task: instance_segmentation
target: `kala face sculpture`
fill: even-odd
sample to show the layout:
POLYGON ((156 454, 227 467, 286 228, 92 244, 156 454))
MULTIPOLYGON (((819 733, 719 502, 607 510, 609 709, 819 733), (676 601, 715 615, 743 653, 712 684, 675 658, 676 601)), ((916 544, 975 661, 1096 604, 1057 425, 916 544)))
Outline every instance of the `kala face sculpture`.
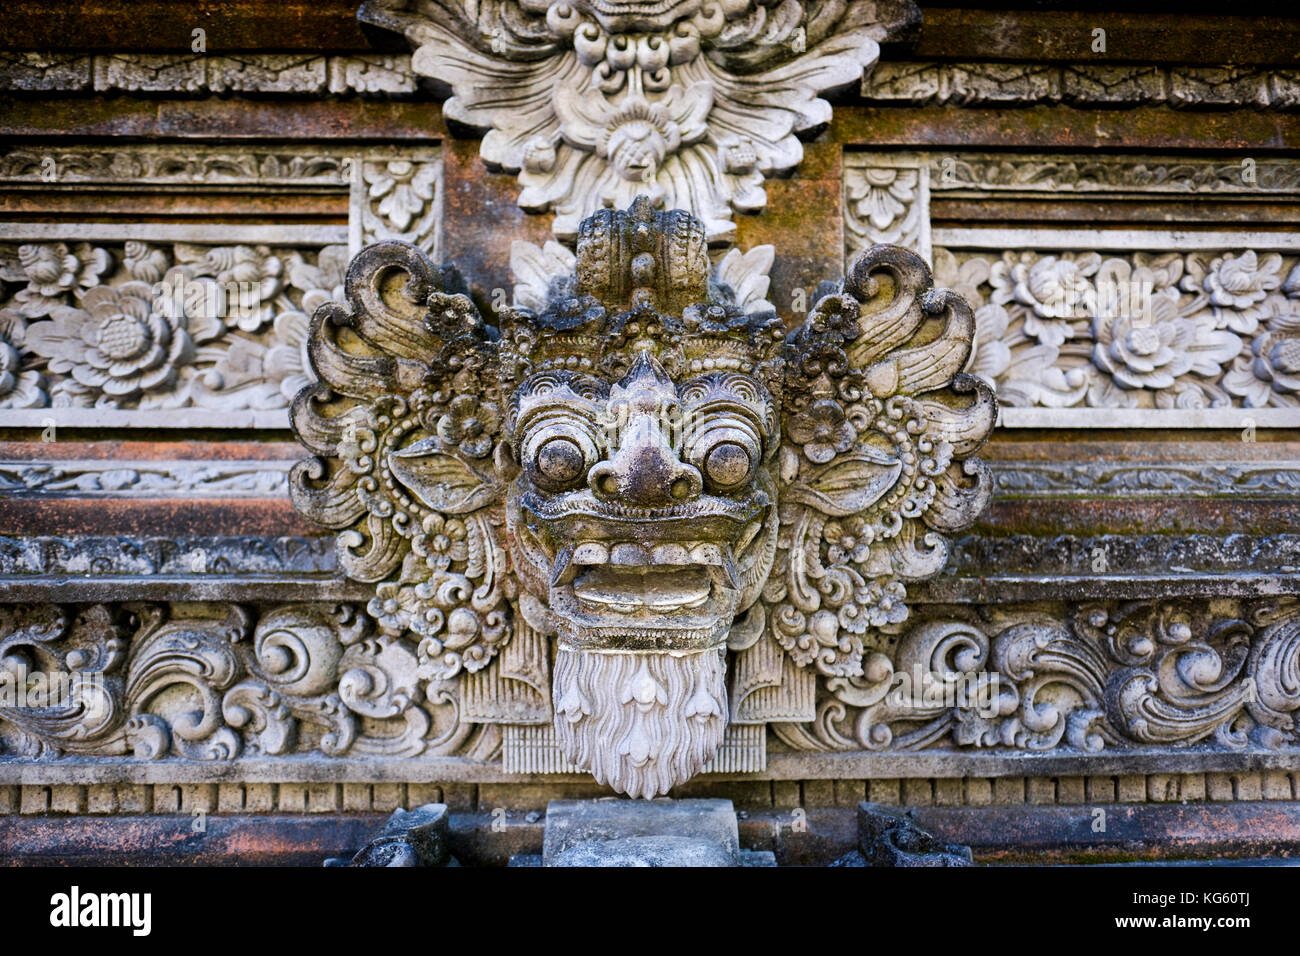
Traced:
POLYGON ((544 309, 504 309, 495 328, 413 247, 392 241, 367 248, 353 261, 345 287, 350 307, 324 306, 313 318, 309 351, 322 384, 304 389, 293 405, 298 437, 318 456, 296 466, 291 490, 298 509, 339 533, 339 562, 348 576, 378 585, 369 609, 384 633, 418 639, 419 674, 444 692, 449 680, 471 681, 502 653, 531 648, 533 681, 554 662, 549 711, 563 757, 621 792, 649 798, 693 776, 713 760, 738 701, 728 699, 728 656, 764 645, 777 658, 841 681, 863 683, 864 656, 907 615, 904 583, 935 574, 947 558, 943 533, 969 525, 987 501, 987 473, 970 455, 992 430, 996 402, 982 381, 962 374, 975 330, 971 312, 953 292, 932 291, 925 263, 902 248, 876 245, 856 260, 842 290, 824 297, 792 333, 771 310, 745 312, 731 288, 713 279, 701 220, 638 198, 627 211, 601 210, 580 224, 575 274, 554 277, 544 309))

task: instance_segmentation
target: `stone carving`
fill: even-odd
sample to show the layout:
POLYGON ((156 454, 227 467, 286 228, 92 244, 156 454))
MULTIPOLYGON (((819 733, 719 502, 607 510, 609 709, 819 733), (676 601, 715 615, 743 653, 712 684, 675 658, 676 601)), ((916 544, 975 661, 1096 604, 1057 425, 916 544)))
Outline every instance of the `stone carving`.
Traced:
POLYGON ((412 69, 452 88, 443 113, 452 122, 488 130, 480 152, 486 164, 519 174, 523 209, 554 212, 556 237, 572 240, 582 218, 602 206, 624 207, 637 194, 647 194, 657 207, 686 209, 702 219, 710 242, 728 241, 734 231, 733 211, 754 212, 765 206, 764 179, 793 169, 803 156, 797 135, 808 135, 828 122, 831 109, 818 93, 855 84, 879 57, 879 42, 917 18, 910 3, 791 1, 777 8, 750 0, 716 6, 649 2, 505 3, 488 7, 430 0, 377 0, 362 5, 361 20, 404 35, 413 46, 412 69))
POLYGON ((977 569, 996 569, 1003 593, 1011 597, 1009 580, 1023 574, 1031 582, 1063 576, 1082 577, 1095 583, 1108 578, 1121 579, 1137 574, 1203 580, 1215 575, 1221 579, 1215 586, 1230 591, 1241 584, 1242 568, 1258 574, 1285 575, 1300 563, 1300 535, 1282 533, 1263 535, 1237 534, 1223 535, 1203 534, 1055 535, 1044 537, 1016 534, 1002 536, 966 535, 953 542, 950 563, 934 584, 970 579, 977 569))
MULTIPOLYGON (((973 190, 1083 193, 1117 191, 1128 193, 1185 194, 1192 193, 1293 193, 1300 190, 1300 163, 1283 159, 1260 162, 1254 183, 1243 179, 1241 161, 1160 156, 1094 156, 1060 155, 970 154, 954 156, 931 155, 927 161, 930 171, 930 186, 933 191, 973 190)), ((856 162, 879 163, 883 157, 876 154, 851 154, 856 162)))
POLYGON ((74 461, 0 461, 0 491, 8 497, 30 496, 53 497, 136 496, 161 497, 165 495, 239 497, 273 497, 287 493, 287 474, 290 463, 270 461, 130 461, 98 460, 74 461))
POLYGON ((0 155, 0 179, 15 182, 42 182, 42 170, 53 166, 56 184, 73 185, 94 182, 124 182, 144 180, 160 185, 210 183, 244 183, 261 185, 304 184, 347 186, 353 156, 345 153, 305 153, 285 150, 184 148, 141 145, 110 150, 92 147, 11 148, 0 155))
MULTIPOLYGON (((43 241, 38 237, 68 235, 59 223, 24 230, 33 240, 0 245, 0 408, 142 411, 129 425, 171 424, 170 417, 152 413, 187 408, 259 413, 282 409, 313 377, 306 359, 307 318, 321 302, 342 296, 342 274, 352 250, 343 241, 362 243, 400 237, 436 254, 441 226, 441 162, 434 150, 402 150, 380 159, 370 152, 301 154, 282 150, 224 150, 200 147, 138 147, 110 150, 80 147, 52 149, 14 148, 0 156, 0 180, 58 190, 145 180, 164 188, 231 185, 317 187, 349 195, 351 227, 245 226, 238 229, 267 242, 157 241, 168 229, 207 239, 205 228, 139 223, 98 229, 121 239, 93 242, 43 241)), ((59 414, 58 424, 102 423, 74 410, 59 414)), ((256 414, 238 420, 254 425, 256 414)))
POLYGON ((395 810, 380 833, 349 860, 327 859, 324 866, 413 867, 442 867, 460 865, 449 853, 448 807, 443 804, 428 804, 408 810, 400 809, 395 810))
MULTIPOLYGON (((1185 109, 1292 109, 1300 102, 1300 73, 1294 70, 1234 69, 1207 67, 1164 68, 1142 64, 1067 64, 1059 68, 1040 63, 990 62, 939 63, 892 60, 880 63, 862 80, 861 95, 867 103, 888 105, 1017 106, 1064 103, 1081 109, 1167 103, 1185 109)), ((32 92, 137 89, 188 95, 228 88, 270 96, 349 94, 409 96, 418 86, 410 55, 369 54, 320 57, 298 54, 241 54, 237 56, 207 56, 205 71, 192 56, 125 53, 101 56, 0 51, 0 89, 32 92)), ((488 30, 486 43, 491 50, 494 35, 488 30)), ((504 33, 497 33, 499 47, 504 45, 504 33)))
POLYGON ((1227 615, 1205 602, 1190 604, 1163 601, 1077 605, 1064 622, 1048 610, 997 608, 985 620, 941 619, 917 624, 902 635, 893 654, 877 654, 864 676, 829 680, 812 725, 773 724, 777 736, 794 748, 820 750, 923 749, 933 747, 1007 747, 1026 750, 1069 749, 1093 753, 1109 748, 1210 743, 1221 749, 1293 747, 1297 742, 1300 699, 1294 678, 1300 646, 1300 606, 1289 599, 1241 602, 1227 615))
POLYGON ((32 243, 0 250, 0 279, 24 284, 0 310, 0 334, 7 345, 0 357, 13 382, 0 377, 0 407, 283 408, 312 376, 305 355, 308 314, 340 291, 348 250, 343 246, 325 246, 312 253, 250 245, 207 246, 129 241, 119 245, 32 243))
POLYGON ((1141 461, 1075 462, 1046 461, 990 464, 999 497, 1152 497, 1165 495, 1210 496, 1290 497, 1300 492, 1300 461, 1259 461, 1238 460, 1213 463, 1141 461))
MULTIPOLYGON (((1054 751, 1064 756, 1190 746, 1221 753, 1290 751, 1300 745, 1300 700, 1294 681, 1300 644, 1300 604, 1287 597, 1238 599, 935 606, 896 635, 880 634, 861 676, 819 681, 815 713, 809 721, 774 721, 771 726, 784 746, 803 751, 997 753, 1054 751)), ((0 744, 9 758, 22 761, 68 755, 96 758, 227 760, 239 758, 394 759, 424 755, 457 755, 467 762, 501 758, 496 729, 467 720, 461 702, 465 685, 420 677, 414 642, 378 635, 357 606, 298 603, 265 608, 141 604, 7 605, 0 607, 0 744)), ((573 770, 566 760, 534 771, 573 770)), ((597 764, 612 759, 608 749, 592 755, 597 764)), ((644 660, 654 681, 655 655, 644 660)), ((612 714, 634 720, 623 705, 612 714)))
POLYGON ((299 573, 328 574, 338 569, 331 542, 326 538, 235 536, 178 538, 122 535, 124 536, 60 536, 0 537, 0 574, 16 576, 111 575, 119 576, 281 574, 299 573))
POLYGON ((227 56, 129 53, 92 56, 19 52, 0 52, 0 89, 30 92, 43 91, 125 90, 187 94, 234 92, 272 95, 377 94, 399 96, 411 94, 416 87, 408 56, 375 54, 324 56, 314 54, 248 53, 227 56))
POLYGON ((976 310, 977 342, 968 370, 995 386, 1000 400, 1010 406, 1190 409, 1228 407, 1294 407, 1300 403, 1300 264, 1281 255, 1243 251, 1129 254, 1006 252, 999 258, 940 250, 935 253, 936 275, 979 306, 976 310))
POLYGON ((846 262, 873 243, 887 243, 900 245, 915 252, 928 262, 931 258, 929 210, 930 168, 918 159, 850 152, 844 155, 844 211, 846 262))
POLYGON ((295 754, 409 756, 455 752, 473 736, 475 727, 460 720, 456 688, 416 678, 416 656, 411 642, 372 634, 371 621, 348 605, 285 605, 257 616, 240 605, 189 610, 173 610, 162 604, 88 605, 75 613, 58 605, 0 605, 0 681, 12 691, 21 686, 30 699, 34 683, 69 688, 63 699, 13 706, 12 694, 0 708, 0 739, 8 752, 27 757, 71 753, 156 760, 171 757, 225 761, 239 756, 295 754))
MULTIPOLYGON (((829 675, 862 674, 864 639, 907 618, 905 583, 933 575, 947 560, 942 532, 960 530, 976 518, 991 491, 985 468, 969 457, 991 430, 996 406, 986 385, 959 372, 971 349, 974 319, 955 294, 932 290, 925 263, 903 249, 878 245, 857 259, 843 288, 820 301, 792 334, 769 309, 748 310, 709 264, 705 226, 681 210, 662 214, 643 196, 627 212, 602 210, 582 223, 572 275, 524 275, 515 297, 539 309, 503 308, 490 329, 452 276, 403 243, 376 244, 354 259, 347 278, 348 306, 324 306, 314 316, 308 353, 322 383, 298 395, 291 418, 300 440, 317 455, 293 469, 290 492, 298 509, 339 534, 339 565, 349 577, 377 585, 369 610, 383 634, 419 641, 420 675, 444 679, 487 669, 521 625, 556 638, 552 700, 556 738, 565 758, 625 793, 651 797, 699 771, 716 752, 730 717, 724 654, 761 644, 780 686, 784 659, 829 675)), ((563 249, 516 248, 516 260, 534 271, 568 262, 563 249)), ((757 303, 762 282, 738 282, 757 303)))
POLYGON ((1297 103, 1297 73, 1291 70, 1191 67, 1163 68, 1144 64, 1107 65, 1075 63, 1057 67, 1041 63, 991 62, 938 63, 897 61, 882 63, 862 81, 862 97, 869 102, 883 104, 929 104, 951 106, 1023 106, 1064 103, 1077 107, 1107 108, 1119 105, 1164 104, 1190 109, 1203 108, 1290 109, 1297 103))
POLYGON ((863 801, 857 808, 859 847, 829 865, 843 867, 961 867, 974 865, 970 847, 958 844, 946 844, 939 841, 930 833, 916 825, 912 818, 899 809, 863 801))

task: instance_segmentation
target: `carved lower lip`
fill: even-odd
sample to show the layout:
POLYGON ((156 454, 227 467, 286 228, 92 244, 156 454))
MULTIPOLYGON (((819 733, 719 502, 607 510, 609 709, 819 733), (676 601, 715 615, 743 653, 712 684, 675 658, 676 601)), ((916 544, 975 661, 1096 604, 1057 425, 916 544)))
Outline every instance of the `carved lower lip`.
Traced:
POLYGON ((606 565, 589 568, 579 575, 573 583, 573 593, 580 605, 589 611, 624 615, 646 613, 663 614, 695 609, 704 606, 713 595, 715 583, 707 569, 690 567, 626 569, 606 565))

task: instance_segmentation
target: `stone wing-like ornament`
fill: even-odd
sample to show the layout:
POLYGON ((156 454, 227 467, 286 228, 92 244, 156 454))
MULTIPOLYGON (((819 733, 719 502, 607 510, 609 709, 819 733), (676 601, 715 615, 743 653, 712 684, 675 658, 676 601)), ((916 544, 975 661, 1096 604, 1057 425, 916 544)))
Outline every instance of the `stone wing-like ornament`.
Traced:
POLYGON ((493 328, 414 247, 389 242, 364 250, 348 271, 348 307, 324 306, 313 319, 309 352, 321 382, 295 401, 293 427, 317 456, 296 467, 293 500, 304 513, 336 529, 343 572, 378 586, 368 612, 390 633, 415 637, 428 679, 458 678, 464 719, 551 729, 528 739, 621 792, 645 798, 663 793, 717 760, 730 724, 759 730, 764 722, 810 720, 816 674, 857 681, 866 652, 906 616, 905 583, 938 572, 947 554, 942 534, 973 522, 987 498, 988 480, 971 454, 993 427, 995 400, 980 380, 959 374, 973 345, 973 316, 953 292, 932 291, 924 262, 900 247, 876 246, 856 260, 843 291, 824 297, 792 333, 762 300, 767 249, 711 268, 705 224, 684 211, 661 212, 642 196, 626 211, 600 210, 580 224, 575 258, 557 249, 519 249, 521 307, 502 309, 493 328), (573 270, 544 282, 543 270, 573 270))
POLYGON ((995 422, 997 406, 991 391, 980 378, 960 373, 971 352, 975 323, 968 305, 951 290, 934 290, 925 262, 900 247, 877 245, 858 255, 841 292, 822 299, 788 341, 784 441, 780 458, 782 528, 778 569, 764 593, 771 606, 773 636, 798 665, 814 665, 821 674, 853 678, 863 675, 863 656, 873 634, 902 622, 907 615, 905 582, 930 578, 945 566, 949 550, 943 534, 971 526, 987 504, 992 489, 986 465, 968 457, 986 440, 995 422))
POLYGON ((480 3, 426 0, 370 0, 359 12, 363 22, 406 35, 414 50, 413 70, 451 88, 443 115, 452 122, 487 131, 480 152, 489 165, 519 174, 523 209, 555 212, 555 235, 571 240, 582 218, 603 206, 623 207, 643 193, 661 208, 685 208, 701 216, 710 242, 728 241, 734 232, 733 210, 753 212, 765 206, 764 179, 793 169, 803 157, 799 137, 813 134, 830 120, 830 105, 818 94, 857 84, 879 57, 879 42, 920 21, 912 3, 857 0, 733 0, 724 3, 511 0, 480 3))
POLYGON ((418 639, 421 669, 439 680, 484 667, 508 636, 505 556, 500 536, 502 496, 493 461, 502 423, 490 332, 452 274, 440 272, 414 247, 398 241, 370 245, 351 262, 346 281, 348 308, 334 303, 316 310, 310 331, 309 356, 321 384, 306 387, 294 401, 291 421, 301 442, 320 457, 299 462, 290 476, 294 506, 318 523, 338 530, 339 565, 349 578, 378 584, 368 610, 383 632, 418 639))

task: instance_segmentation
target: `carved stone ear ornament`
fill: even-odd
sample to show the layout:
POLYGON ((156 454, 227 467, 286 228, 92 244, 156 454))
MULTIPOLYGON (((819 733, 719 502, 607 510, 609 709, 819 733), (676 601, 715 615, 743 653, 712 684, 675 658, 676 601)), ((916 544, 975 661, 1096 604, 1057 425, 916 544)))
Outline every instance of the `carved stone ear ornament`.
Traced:
POLYGON ((322 384, 303 391, 293 403, 293 428, 315 456, 294 468, 291 493, 298 510, 338 532, 339 565, 350 578, 376 584, 368 609, 383 634, 417 640, 420 678, 441 682, 485 671, 521 628, 555 640, 550 706, 556 740, 566 759, 623 793, 651 798, 701 771, 714 758, 738 703, 727 696, 727 653, 758 653, 827 675, 857 679, 868 647, 907 616, 905 583, 935 574, 947 560, 944 533, 970 525, 988 500, 985 466, 969 457, 991 431, 997 408, 987 385, 960 372, 971 351, 975 322, 959 296, 932 286, 926 264, 901 247, 875 246, 856 260, 842 290, 825 296, 791 333, 771 310, 748 311, 709 265, 707 229, 700 219, 640 197, 626 210, 599 210, 580 224, 573 275, 530 286, 534 309, 506 308, 490 327, 467 296, 411 246, 387 242, 364 250, 348 269, 347 305, 323 306, 313 318, 309 354, 322 384))

